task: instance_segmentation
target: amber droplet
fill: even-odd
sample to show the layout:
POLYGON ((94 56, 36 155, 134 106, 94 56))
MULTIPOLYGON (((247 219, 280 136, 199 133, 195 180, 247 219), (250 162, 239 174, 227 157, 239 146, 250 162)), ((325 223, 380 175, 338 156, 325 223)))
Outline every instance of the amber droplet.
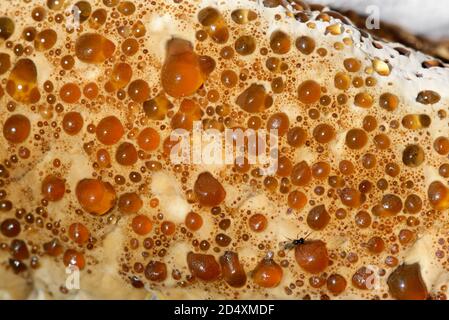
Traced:
POLYGON ((136 54, 138 52, 139 48, 139 43, 136 39, 132 38, 127 38, 121 45, 121 49, 124 54, 128 56, 132 56, 136 54))
POLYGON ((77 16, 78 16, 79 22, 82 23, 86 21, 89 17, 91 15, 92 9, 92 8, 89 2, 85 1, 78 1, 72 8, 71 13, 77 16))
POLYGON ((74 135, 78 134, 81 130, 83 126, 84 122, 82 117, 80 113, 76 112, 69 112, 65 114, 62 122, 62 126, 65 132, 69 135, 74 135))
POLYGON ((236 41, 234 47, 236 52, 241 55, 243 56, 247 56, 253 54, 256 49, 256 42, 253 36, 240 36, 236 41))
POLYGON ((1 233, 2 234, 7 237, 11 238, 15 237, 19 235, 21 231, 21 226, 19 221, 15 219, 10 218, 2 221, 0 225, 0 229, 1 233))
POLYGON ((246 283, 247 277, 243 267, 241 264, 237 253, 229 251, 226 251, 223 256, 221 256, 219 260, 222 270, 223 277, 226 282, 232 287, 237 288, 243 287, 246 283))
POLYGON ((193 95, 203 84, 205 80, 205 76, 201 69, 199 58, 194 51, 191 43, 185 40, 174 38, 167 43, 166 56, 164 64, 161 71, 162 86, 167 94, 173 97, 178 98, 193 95))
POLYGON ((314 230, 321 230, 325 228, 329 222, 330 220, 330 216, 326 209, 324 205, 320 205, 315 207, 310 210, 308 215, 307 216, 307 223, 310 228, 314 230))
POLYGON ((358 227, 363 229, 368 227, 371 225, 372 219, 369 213, 365 211, 361 211, 357 213, 355 217, 355 222, 358 227))
POLYGON ((153 225, 150 219, 144 215, 136 215, 132 220, 131 226, 134 232, 139 235, 146 235, 151 232, 153 225))
POLYGON ((195 231, 199 230, 202 226, 203 224, 203 220, 201 216, 197 213, 193 212, 189 212, 186 217, 185 220, 185 224, 190 230, 195 231))
POLYGON ((327 282, 327 287, 329 291, 335 295, 339 295, 341 293, 346 289, 347 283, 346 279, 342 276, 338 274, 333 274, 328 277, 327 282))
POLYGON ((224 86, 228 88, 231 88, 235 86, 238 82, 238 77, 236 73, 232 70, 224 70, 221 75, 221 81, 224 86))
POLYGON ((307 137, 307 133, 303 128, 297 127, 293 127, 288 131, 287 136, 287 143, 291 146, 295 148, 299 148, 299 147, 303 146, 306 141, 307 137))
POLYGON ((304 244, 300 244, 295 247, 295 258, 299 266, 306 271, 313 274, 317 274, 324 271, 327 267, 329 263, 329 258, 328 253, 325 242, 318 240, 313 241, 306 241, 304 244))
POLYGON ((349 58, 344 60, 344 66, 348 72, 357 72, 360 70, 361 66, 361 61, 355 58, 349 58))
POLYGON ((138 159, 138 155, 137 150, 133 144, 128 142, 122 142, 118 147, 116 151, 115 158, 117 162, 121 165, 126 166, 130 166, 134 165, 137 161, 138 159))
POLYGON ((374 59, 372 64, 374 69, 378 74, 382 76, 386 76, 390 75, 392 67, 386 62, 376 58, 377 59, 374 59))
POLYGON ((373 104, 373 99, 371 95, 365 92, 361 93, 359 93, 355 96, 354 100, 354 104, 359 107, 364 108, 370 108, 373 104))
POLYGON ((252 273, 252 278, 255 283, 260 286, 264 288, 274 288, 278 286, 282 279, 283 275, 283 271, 280 265, 275 262, 271 257, 265 257, 256 267, 252 273))
POLYGON ((9 259, 9 265, 15 274, 19 274, 26 271, 28 268, 26 264, 19 260, 11 259, 9 259))
POLYGON ((107 11, 104 9, 101 8, 94 11, 91 16, 89 22, 90 27, 94 29, 98 29, 106 22, 107 16, 107 11))
POLYGON ((434 209, 439 210, 444 210, 449 209, 449 188, 441 182, 439 181, 434 181, 429 185, 428 192, 427 192, 430 204, 434 209))
POLYGON ((19 260, 24 260, 29 258, 29 252, 28 248, 26 244, 23 240, 14 239, 11 243, 10 247, 10 251, 13 258, 19 260))
POLYGON ((277 134, 280 136, 284 136, 287 132, 289 128, 289 119, 286 113, 277 113, 269 117, 267 124, 267 129, 270 130, 277 130, 277 134))
POLYGON ((302 36, 298 38, 295 43, 297 49, 302 53, 306 55, 310 55, 315 49, 315 41, 313 38, 305 36, 302 36))
POLYGON ((391 112, 396 110, 399 104, 399 99, 396 95, 389 93, 385 93, 381 95, 379 101, 380 107, 386 110, 391 112))
POLYGON ((112 41, 101 35, 96 33, 87 33, 80 35, 75 44, 75 53, 78 59, 86 63, 90 63, 95 64, 102 63, 106 60, 112 57, 115 50, 115 45, 112 41))
POLYGON ((298 211, 302 210, 305 206, 307 203, 307 197, 303 192, 296 190, 294 191, 292 191, 288 196, 288 203, 289 207, 298 211))
POLYGON ((99 149, 97 152, 97 161, 101 168, 106 168, 110 167, 111 163, 111 158, 109 152, 105 149, 99 149))
POLYGON ((360 191, 353 188, 344 188, 341 192, 340 194, 340 198, 343 204, 349 207, 353 208, 357 208, 361 206, 365 199, 365 197, 360 191))
POLYGON ((402 159, 403 163, 407 166, 414 168, 418 167, 424 162, 425 158, 425 154, 423 149, 418 145, 410 145, 405 148, 403 152, 402 159))
POLYGON ((9 39, 12 34, 13 34, 15 29, 15 25, 13 21, 10 18, 6 17, 0 17, 0 38, 4 40, 5 40, 9 39))
POLYGON ((54 175, 48 175, 42 182, 41 188, 41 192, 44 198, 48 200, 49 201, 58 201, 62 199, 65 193, 65 183, 63 179, 61 179, 54 175))
POLYGON ((160 227, 162 234, 166 235, 167 236, 173 235, 176 231, 176 226, 173 222, 169 221, 163 221, 160 227))
POLYGON ((114 66, 111 73, 110 80, 108 84, 110 85, 112 90, 117 90, 125 87, 130 81, 133 73, 130 65, 126 63, 119 63, 115 65, 114 66))
POLYGON ((30 133, 31 129, 31 125, 29 119, 25 116, 20 114, 16 114, 9 117, 5 122, 3 126, 3 134, 6 139, 7 140, 12 143, 21 143, 25 141, 28 137, 30 133))
POLYGON ((143 206, 143 202, 140 197, 139 195, 134 192, 130 193, 128 193, 122 194, 119 198, 118 203, 118 207, 119 211, 125 214, 134 214, 138 212, 142 207, 143 206))
POLYGON ((75 266, 81 270, 83 270, 85 266, 85 259, 82 253, 76 251, 71 249, 69 249, 64 253, 63 260, 65 266, 75 266))
POLYGON ((447 155, 449 152, 449 140, 447 137, 441 136, 437 138, 436 138, 433 145, 436 152, 441 155, 447 155))
POLYGON ((10 69, 11 65, 10 55, 6 53, 0 53, 0 75, 2 75, 8 71, 10 69))
POLYGON ((337 89, 344 90, 348 90, 350 86, 351 82, 350 83, 350 78, 347 74, 343 72, 340 72, 336 74, 334 78, 334 85, 337 89))
POLYGON ((145 277, 151 281, 160 282, 164 281, 167 277, 167 268, 165 263, 157 261, 150 261, 146 267, 145 270, 145 277))
POLYGON ((274 53, 282 55, 283 54, 285 54, 289 52, 291 47, 291 41, 289 36, 285 33, 281 31, 276 31, 272 33, 270 40, 270 46, 274 53))
POLYGON ((99 89, 96 83, 90 82, 85 85, 83 89, 83 93, 85 97, 91 100, 95 99, 98 95, 99 91, 99 89))
POLYGON ((381 150, 385 150, 389 148, 391 144, 391 142, 388 136, 384 134, 379 134, 374 137, 374 143, 377 149, 381 150))
POLYGON ((305 104, 311 104, 316 103, 320 99, 321 93, 321 89, 320 85, 316 82, 312 80, 307 80, 300 84, 300 85, 298 89, 298 96, 300 101, 305 104))
POLYGON ((220 266, 215 259, 214 255, 201 254, 197 254, 190 251, 187 255, 187 263, 190 271, 193 276, 201 280, 206 281, 213 281, 217 279, 221 274, 221 270, 220 266))
POLYGON ((373 213, 374 215, 382 217, 393 216, 397 214, 402 210, 403 206, 401 198, 393 194, 387 194, 382 197, 381 203, 382 204, 377 206, 373 207, 373 213))
POLYGON ((181 105, 178 111, 172 118, 170 124, 173 129, 183 129, 191 131, 193 128, 195 121, 199 121, 201 117, 201 110, 199 106, 195 101, 188 99, 184 99, 181 103, 181 105))
POLYGON ((361 290, 370 290, 374 288, 376 277, 377 276, 371 268, 364 267, 360 267, 354 274, 352 278, 352 282, 353 286, 361 290))
POLYGON ((331 169, 331 168, 330 164, 324 161, 320 161, 312 165, 312 174, 315 179, 323 180, 329 176, 331 169))
POLYGON ((229 38, 229 32, 224 19, 220 12, 216 9, 211 7, 206 8, 201 10, 198 15, 198 19, 200 23, 204 26, 206 31, 211 38, 216 42, 220 44, 223 44, 227 42, 229 38))
POLYGON ((431 123, 431 119, 428 115, 424 114, 411 114, 404 116, 401 122, 404 127, 411 130, 415 130, 424 129, 429 127, 431 123))
POLYGON ((57 40, 57 34, 54 30, 50 29, 45 29, 37 34, 34 40, 34 46, 37 51, 45 51, 51 49, 55 44, 57 40))
POLYGON ((388 278, 387 282, 389 289, 390 293, 395 299, 402 300, 425 300, 428 296, 428 292, 425 283, 422 278, 420 265, 417 263, 408 265, 404 264, 398 267, 392 272, 388 278))
POLYGON ((148 100, 143 103, 143 109, 147 117, 152 120, 162 120, 165 118, 168 111, 173 108, 173 104, 168 100, 165 94, 162 93, 152 99, 148 100))
POLYGON ((429 90, 424 90, 426 91, 421 91, 418 95, 416 99, 417 102, 426 105, 430 105, 438 103, 440 101, 441 97, 437 92, 429 90))
POLYGON ((146 128, 139 133, 137 140, 139 147, 146 151, 153 151, 157 149, 160 143, 160 137, 158 132, 154 129, 149 127, 150 128, 146 128))
POLYGON ((146 32, 146 28, 143 22, 139 20, 132 26, 132 32, 135 37, 138 38, 145 36, 146 32))
POLYGON ((263 112, 267 109, 272 105, 273 101, 272 97, 267 94, 264 86, 257 84, 252 84, 242 93, 238 96, 236 101, 237 105, 247 112, 252 113, 256 113, 263 112))
POLYGON ((385 247, 385 243, 381 237, 379 237, 375 236, 375 237, 370 238, 367 244, 367 247, 370 252, 374 254, 378 254, 382 252, 383 251, 385 247))
POLYGON ((232 20, 236 23, 242 25, 246 24, 257 19, 257 13, 251 10, 245 9, 237 9, 232 12, 231 15, 232 20))
POLYGON ((103 215, 110 211, 115 204, 116 200, 116 194, 111 184, 95 179, 84 179, 79 181, 76 187, 76 195, 79 202, 82 208, 86 211, 92 214, 97 215, 103 215))
POLYGON ((313 136, 318 143, 324 144, 328 143, 335 138, 336 135, 335 130, 333 127, 327 124, 319 124, 314 128, 313 132, 313 136))
POLYGON ((222 185, 211 173, 207 172, 202 172, 198 177, 194 185, 194 191, 197 197, 200 204, 206 206, 218 206, 222 202, 223 202, 226 196, 226 192, 222 185))
POLYGON ((356 150, 361 149, 365 146, 368 141, 368 137, 365 131, 361 129, 352 129, 347 132, 345 141, 347 146, 351 149, 352 149, 356 150))
POLYGON ((70 225, 68 233, 70 238, 76 243, 81 245, 85 243, 89 240, 90 234, 89 229, 88 231, 87 227, 80 223, 74 223, 70 225))
POLYGON ((124 129, 119 119, 114 116, 109 116, 102 119, 98 124, 96 128, 96 135, 98 140, 102 143, 106 145, 112 145, 116 143, 120 140, 124 133, 124 129))
POLYGON ((306 161, 302 161, 294 166, 292 170, 291 176, 291 180, 294 185, 299 186, 304 186, 308 184, 312 179, 312 172, 309 165, 308 165, 306 161))
POLYGON ((81 91, 78 85, 74 83, 67 83, 62 86, 60 90, 59 94, 62 100, 63 101, 70 104, 75 103, 80 99, 81 95, 81 91))
POLYGON ((150 93, 150 89, 148 83, 144 80, 140 79, 136 79, 129 84, 127 92, 128 92, 128 96, 134 101, 140 103, 142 103, 148 99, 150 93))
POLYGON ((122 15, 127 16, 131 15, 135 12, 136 8, 134 3, 130 1, 122 1, 118 4, 117 9, 122 15))
POLYGON ((407 197, 404 204, 404 207, 407 213, 414 214, 418 213, 422 208, 423 205, 422 200, 418 195, 414 194, 411 194, 407 196, 407 197))
POLYGON ((9 95, 16 101, 28 104, 38 102, 41 96, 37 86, 37 70, 36 66, 32 60, 28 59, 21 59, 17 61, 10 74, 6 86, 6 90, 9 95))
POLYGON ((43 244, 43 247, 46 253, 47 254, 53 257, 59 256, 63 252, 63 248, 58 239, 54 239, 50 241, 43 244))
POLYGON ((255 232, 261 232, 265 230, 267 226, 268 222, 267 218, 262 214, 254 214, 249 218, 248 223, 251 230, 255 232))

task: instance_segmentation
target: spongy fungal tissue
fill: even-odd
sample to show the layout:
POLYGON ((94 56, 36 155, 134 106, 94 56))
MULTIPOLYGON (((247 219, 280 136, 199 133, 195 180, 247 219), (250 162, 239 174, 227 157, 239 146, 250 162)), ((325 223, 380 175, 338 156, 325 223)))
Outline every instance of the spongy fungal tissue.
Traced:
POLYGON ((124 1, 13 0, 0 2, 0 298, 130 298, 341 299, 447 299, 449 276, 449 135, 448 101, 449 71, 443 63, 405 47, 376 40, 356 28, 341 14, 297 0, 203 0, 146 0, 124 1), (169 155, 175 143, 168 138, 174 129, 192 130, 194 121, 201 121, 203 128, 277 129, 279 134, 279 167, 272 176, 262 175, 260 166, 246 162, 226 165, 172 164, 169 155), (75 270, 79 270, 80 287, 71 286, 75 270))

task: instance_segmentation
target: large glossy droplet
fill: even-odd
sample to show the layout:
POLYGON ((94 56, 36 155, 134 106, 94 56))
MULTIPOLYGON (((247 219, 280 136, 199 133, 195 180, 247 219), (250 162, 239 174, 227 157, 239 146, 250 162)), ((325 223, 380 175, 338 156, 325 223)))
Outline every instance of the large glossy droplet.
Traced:
POLYGON ((424 300, 428 297, 428 292, 425 284, 422 278, 420 265, 417 263, 409 265, 404 264, 396 268, 396 270, 392 272, 388 278, 387 282, 389 289, 390 293, 395 299, 402 300, 424 300))
POLYGON ((0 38, 4 40, 6 40, 14 33, 15 27, 14 23, 10 18, 6 17, 0 17, 0 38))
POLYGON ((206 31, 212 39, 216 42, 220 44, 226 43, 229 37, 229 32, 224 19, 220 12, 214 8, 210 7, 203 9, 199 12, 198 17, 199 22, 204 26, 206 31))
POLYGON ((269 108, 273 103, 273 98, 267 94, 264 86, 259 84, 252 84, 238 96, 236 101, 237 105, 241 107, 244 110, 250 113, 257 113, 262 112, 269 108))
POLYGON ((207 172, 202 172, 198 177, 194 185, 194 191, 197 197, 200 204, 206 206, 216 206, 220 204, 224 200, 226 196, 226 192, 221 184, 211 173, 207 172))
POLYGON ((37 70, 36 66, 32 60, 28 59, 19 59, 13 68, 9 76, 6 86, 6 90, 9 95, 16 101, 28 104, 38 102, 41 96, 37 86, 37 70))
POLYGON ((245 285, 247 279, 246 274, 239 260, 238 254, 234 252, 226 251, 224 255, 220 257, 219 261, 222 268, 223 276, 224 280, 232 287, 239 288, 245 285))
POLYGON ((77 58, 86 63, 90 63, 94 64, 101 63, 110 58, 111 58, 115 50, 115 45, 112 41, 101 35, 96 33, 85 33, 80 36, 77 40, 75 44, 75 51, 77 58))
POLYGON ((26 116, 20 114, 16 114, 9 117, 5 122, 3 126, 3 135, 9 142, 14 143, 21 143, 25 141, 28 137, 30 133, 31 129, 31 124, 29 120, 26 116))
POLYGON ((80 205, 86 211, 92 214, 97 215, 101 215, 105 214, 110 211, 115 204, 116 200, 116 194, 111 184, 95 179, 83 179, 77 183, 75 192, 80 205))
POLYGON ((326 269, 329 263, 329 258, 327 249, 326 245, 323 241, 317 240, 315 241, 308 241, 303 244, 300 244, 295 247, 295 258, 299 266, 306 271, 310 273, 315 274, 322 272, 326 269))
POLYGON ((429 202, 432 207, 437 210, 444 210, 449 209, 449 188, 441 182, 439 181, 433 181, 429 186, 428 190, 428 194, 429 202))
POLYGON ((206 281, 213 281, 217 279, 220 275, 221 271, 220 266, 215 259, 214 255, 201 254, 197 254, 190 251, 187 256, 187 263, 190 271, 192 275, 201 280, 206 281))
POLYGON ((264 288, 273 288, 278 286, 282 279, 283 275, 283 271, 281 267, 270 257, 265 257, 256 267, 252 273, 252 278, 255 283, 260 286, 264 288))
POLYGON ((166 93, 171 96, 176 98, 189 96, 194 94, 203 84, 205 80, 205 76, 201 70, 199 58, 193 49, 191 43, 185 40, 174 38, 167 43, 167 51, 165 61, 161 71, 161 76, 162 86, 166 93))

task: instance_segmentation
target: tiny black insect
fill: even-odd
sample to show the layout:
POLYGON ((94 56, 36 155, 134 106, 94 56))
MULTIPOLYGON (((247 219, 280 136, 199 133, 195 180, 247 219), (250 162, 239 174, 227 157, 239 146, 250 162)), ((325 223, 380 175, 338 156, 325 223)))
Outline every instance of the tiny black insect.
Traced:
POLYGON ((287 239, 290 240, 282 243, 281 244, 281 248, 282 246, 284 250, 290 250, 296 247, 296 246, 304 244, 306 240, 310 235, 312 233, 310 233, 303 237, 295 239, 287 239))

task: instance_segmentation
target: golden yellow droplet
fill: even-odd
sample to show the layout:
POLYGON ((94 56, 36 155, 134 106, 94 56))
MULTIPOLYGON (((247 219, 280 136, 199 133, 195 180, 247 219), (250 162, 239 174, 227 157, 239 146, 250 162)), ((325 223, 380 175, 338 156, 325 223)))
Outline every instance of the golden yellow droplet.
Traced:
POLYGON ((336 24, 331 25, 326 28, 326 34, 330 33, 330 34, 334 35, 338 35, 342 34, 343 30, 343 26, 342 28, 341 24, 338 23, 336 24))
POLYGON ((391 71, 391 69, 389 65, 385 62, 379 59, 375 59, 374 61, 373 59, 373 67, 376 72, 380 75, 382 76, 386 76, 390 75, 391 71))

